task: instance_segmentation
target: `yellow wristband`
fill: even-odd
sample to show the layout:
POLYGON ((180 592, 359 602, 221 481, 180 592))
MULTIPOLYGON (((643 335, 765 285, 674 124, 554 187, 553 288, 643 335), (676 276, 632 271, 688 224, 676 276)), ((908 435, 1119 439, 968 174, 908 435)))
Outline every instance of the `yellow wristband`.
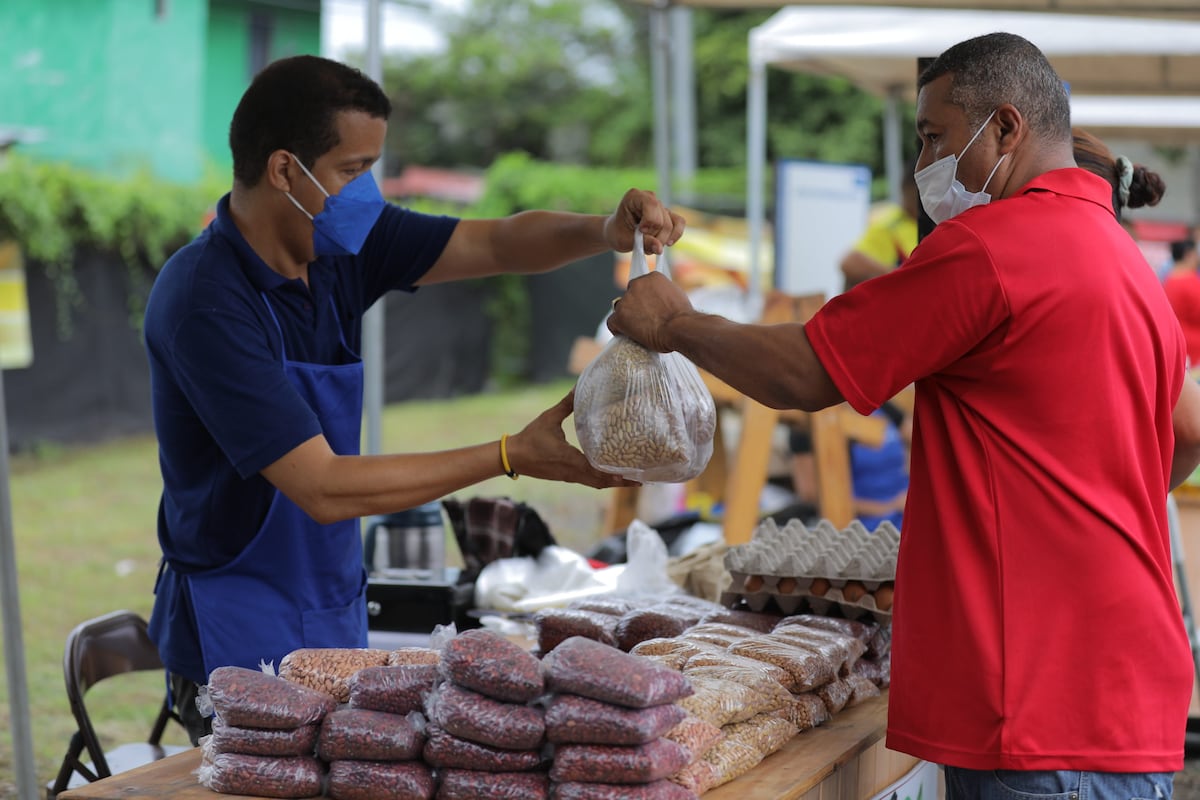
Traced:
POLYGON ((508 457, 506 444, 508 438, 508 434, 503 434, 500 440, 500 455, 504 474, 513 480, 517 480, 519 476, 511 467, 508 457))

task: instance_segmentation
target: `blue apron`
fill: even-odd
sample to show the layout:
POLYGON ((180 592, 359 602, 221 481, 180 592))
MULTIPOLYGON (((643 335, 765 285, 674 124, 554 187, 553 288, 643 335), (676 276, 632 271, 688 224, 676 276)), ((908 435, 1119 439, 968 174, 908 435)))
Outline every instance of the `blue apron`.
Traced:
MULTIPOLYGON (((282 656, 299 647, 363 647, 367 645, 366 583, 358 518, 326 525, 319 524, 277 490, 261 527, 244 551, 226 566, 180 577, 191 600, 206 674, 225 664, 257 669, 261 660, 279 665, 282 656)), ((359 455, 363 390, 363 361, 347 345, 339 323, 343 362, 339 366, 288 361, 285 345, 281 344, 284 368, 291 383, 318 416, 322 430, 333 451, 340 455, 359 455)), ((283 332, 265 293, 263 298, 283 341, 283 332)))

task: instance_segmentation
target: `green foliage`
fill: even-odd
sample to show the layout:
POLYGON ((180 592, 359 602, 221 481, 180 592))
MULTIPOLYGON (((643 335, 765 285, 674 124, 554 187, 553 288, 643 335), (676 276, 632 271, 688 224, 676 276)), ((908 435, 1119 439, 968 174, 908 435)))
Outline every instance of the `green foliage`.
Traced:
POLYGON ((125 179, 105 176, 62 163, 36 161, 13 155, 0 165, 0 237, 16 241, 30 260, 45 269, 56 289, 56 313, 60 336, 70 336, 72 313, 85 305, 75 273, 76 254, 85 249, 118 253, 129 269, 133 287, 129 299, 132 326, 139 327, 145 299, 144 286, 140 287, 142 268, 158 269, 173 250, 197 234, 205 210, 219 194, 208 180, 202 186, 189 187, 163 182, 143 171, 125 179))
POLYGON ((392 98, 395 110, 389 130, 389 151, 405 163, 485 166, 504 152, 522 150, 540 158, 578 162, 591 161, 591 132, 613 123, 615 132, 598 142, 607 157, 630 163, 633 158, 645 159, 650 105, 647 98, 632 102, 630 86, 639 86, 645 74, 624 24, 624 17, 614 3, 583 0, 543 0, 539 2, 504 0, 470 0, 462 9, 437 15, 436 23, 447 39, 445 51, 394 59, 385 70, 384 84, 392 98))
MULTIPOLYGON (((607 215, 615 210, 622 195, 630 188, 654 189, 655 175, 652 169, 591 168, 538 161, 523 153, 509 153, 498 158, 487 172, 484 197, 462 215, 473 217, 500 217, 526 210, 543 209, 607 215)), ((502 386, 511 386, 524 378, 531 343, 530 304, 524 278, 519 275, 505 275, 486 279, 490 288, 486 311, 493 324, 492 370, 494 379, 502 386)), ((698 194, 713 197, 740 197, 744 195, 745 177, 742 169, 701 171, 690 188, 698 194)))

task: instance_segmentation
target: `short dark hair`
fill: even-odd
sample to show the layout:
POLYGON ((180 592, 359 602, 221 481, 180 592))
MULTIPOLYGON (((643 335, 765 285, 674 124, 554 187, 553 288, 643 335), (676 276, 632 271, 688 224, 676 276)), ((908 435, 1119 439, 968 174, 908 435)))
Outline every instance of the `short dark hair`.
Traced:
POLYGON ((963 108, 972 128, 981 125, 989 114, 1004 103, 1011 103, 1024 115, 1034 133, 1049 141, 1070 142, 1070 103, 1064 84, 1043 53, 1028 40, 1011 33, 992 33, 961 42, 944 51, 919 76, 918 89, 948 73, 952 76, 951 102, 963 108))
POLYGON ((365 112, 374 117, 388 119, 392 106, 380 86, 358 70, 338 62, 315 56, 303 55, 278 60, 270 64, 257 75, 240 100, 232 118, 229 135, 235 181, 247 187, 254 187, 262 177, 270 153, 280 149, 288 150, 309 167, 321 156, 339 143, 336 122, 337 113, 349 110, 365 112))
POLYGON ((1189 239, 1174 241, 1170 243, 1171 260, 1175 263, 1181 262, 1191 254, 1196 248, 1195 242, 1189 239))

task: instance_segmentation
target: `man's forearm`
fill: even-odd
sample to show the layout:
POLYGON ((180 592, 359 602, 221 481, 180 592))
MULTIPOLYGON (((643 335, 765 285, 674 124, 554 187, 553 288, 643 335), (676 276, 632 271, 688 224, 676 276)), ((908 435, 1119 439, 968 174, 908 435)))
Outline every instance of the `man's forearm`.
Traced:
POLYGON ((671 319, 666 328, 666 342, 670 348, 683 354, 695 364, 749 397, 772 408, 814 411, 841 402, 842 398, 812 350, 802 324, 752 325, 738 324, 721 317, 687 311, 671 319))
POLYGON ((497 221, 492 233, 494 250, 508 271, 520 273, 536 273, 548 271, 572 262, 608 251, 610 247, 604 235, 606 216, 547 211, 525 211, 497 221))

